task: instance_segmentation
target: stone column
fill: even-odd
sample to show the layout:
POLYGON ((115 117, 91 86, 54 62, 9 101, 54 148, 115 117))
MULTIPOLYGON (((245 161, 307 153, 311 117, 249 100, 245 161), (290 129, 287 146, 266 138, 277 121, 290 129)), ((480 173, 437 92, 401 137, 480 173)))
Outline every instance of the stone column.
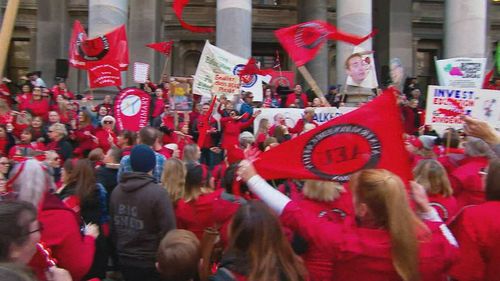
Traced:
MULTIPOLYGON (((345 32, 356 34, 363 36, 371 32, 372 30, 372 0, 359 0, 355 1, 349 0, 337 0, 336 12, 337 20, 337 28, 345 32)), ((344 63, 348 56, 352 53, 354 46, 343 42, 337 41, 337 67, 337 83, 340 84, 345 85, 346 79, 346 74, 344 66, 344 63)), ((372 39, 368 39, 359 46, 367 50, 372 50, 372 39)))
MULTIPOLYGON (((328 70, 329 66, 328 49, 328 43, 325 44, 314 59, 307 63, 306 66, 312 76, 316 81, 319 87, 325 95, 327 93, 328 83, 328 70)), ((300 0, 297 7, 298 13, 298 22, 305 22, 313 20, 318 20, 327 21, 327 0, 300 0)), ((310 88, 309 85, 305 85, 304 84, 305 88, 310 88)))
MULTIPOLYGON (((88 34, 90 38, 93 38, 109 32, 122 24, 127 24, 128 14, 128 0, 89 0, 88 34)), ((126 72, 122 72, 122 86, 126 85, 127 77, 126 72)), ((130 60, 129 70, 133 65, 133 61, 130 60)), ((131 41, 129 40, 129 45, 131 41)))
MULTIPOLYGON (((401 61, 406 75, 411 76, 414 74, 413 69, 413 61, 412 18, 412 0, 392 0, 390 7, 390 20, 389 53, 390 55, 389 60, 393 58, 399 58, 401 61)), ((384 28, 379 31, 383 32, 384 28)))
POLYGON ((244 58, 250 57, 252 53, 252 0, 217 0, 216 31, 216 45, 221 48, 227 51, 244 58))
POLYGON ((63 0, 49 0, 45 1, 38 1, 37 9, 36 52, 36 70, 42 70, 42 77, 47 84, 49 86, 53 85, 55 76, 55 64, 56 59, 67 58, 67 47, 69 40, 69 30, 67 27, 70 25, 67 10, 67 1, 63 0))
MULTIPOLYGON (((160 65, 160 54, 152 49, 145 47, 146 44, 159 41, 163 41, 166 39, 159 37, 161 25, 160 18, 161 18, 160 1, 130 0, 130 10, 128 30, 128 42, 131 68, 134 62, 142 62, 150 65, 150 74, 151 80, 156 82, 160 80, 161 70, 162 65, 160 65)), ((133 71, 128 71, 128 85, 134 84, 133 79, 133 71)))
POLYGON ((445 21, 444 28, 445 32, 444 41, 444 54, 445 58, 462 57, 487 57, 486 50, 487 22, 487 0, 469 0, 467 1, 445 1, 445 21))

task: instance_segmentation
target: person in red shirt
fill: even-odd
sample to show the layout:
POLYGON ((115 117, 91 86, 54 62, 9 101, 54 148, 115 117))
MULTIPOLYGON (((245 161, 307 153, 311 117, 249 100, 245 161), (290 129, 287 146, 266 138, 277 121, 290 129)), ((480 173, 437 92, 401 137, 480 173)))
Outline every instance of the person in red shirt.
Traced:
POLYGON ((330 254, 335 264, 333 280, 341 280, 345 281, 358 280, 384 281, 391 280, 411 280, 442 281, 447 280, 447 272, 454 260, 456 252, 456 242, 433 208, 428 203, 424 188, 412 181, 412 190, 417 209, 425 222, 420 221, 411 210, 403 182, 395 175, 387 170, 375 169, 362 170, 353 175, 350 182, 357 225, 326 223, 311 213, 305 211, 287 197, 270 186, 264 179, 259 176, 250 162, 246 161, 240 165, 238 173, 247 183, 251 191, 279 214, 283 225, 297 232, 309 243, 318 243, 317 247, 330 254))
POLYGON ((303 118, 299 119, 294 127, 289 129, 288 131, 293 134, 299 134, 303 132, 306 124, 311 124, 315 128, 319 126, 313 119, 314 119, 315 109, 311 107, 308 107, 304 109, 304 111, 303 118))
POLYGON ((402 111, 404 120, 404 128, 406 133, 412 135, 418 135, 418 131, 421 125, 421 121, 420 117, 421 111, 418 107, 418 101, 417 99, 413 99, 409 101, 408 105, 402 107, 402 111))
POLYGON ((165 106, 163 95, 163 90, 159 88, 155 90, 155 97, 154 97, 152 106, 153 110, 151 116, 153 119, 159 116, 164 110, 164 104, 165 106))
POLYGON ((455 197, 452 196, 453 192, 445 169, 437 160, 431 159, 422 159, 413 170, 415 181, 422 185, 426 190, 431 206, 437 211, 444 223, 447 223, 452 218, 453 218, 458 211, 458 206, 455 197))
POLYGON ((115 122, 116 124, 115 118, 109 115, 106 115, 101 121, 101 127, 95 131, 95 137, 97 138, 98 142, 98 147, 102 148, 104 154, 113 146, 117 146, 117 137, 115 131, 114 133, 115 122))
POLYGON ((118 134, 117 138, 117 142, 116 142, 118 146, 122 151, 122 157, 126 155, 130 155, 130 152, 132 148, 136 143, 137 138, 137 134, 135 132, 127 130, 123 130, 118 134))
POLYGON ((251 126, 256 116, 258 116, 261 112, 260 110, 255 112, 251 118, 244 122, 239 121, 243 116, 239 116, 236 110, 232 110, 229 117, 225 117, 221 118, 222 130, 222 148, 226 150, 239 145, 238 137, 242 130, 251 126))
POLYGON ((24 110, 26 105, 29 100, 31 100, 32 94, 32 88, 31 84, 24 84, 21 88, 21 93, 16 95, 15 99, 18 104, 18 110, 20 111, 24 110))
POLYGON ((92 149, 96 148, 98 144, 98 138, 94 135, 95 129, 92 123, 92 119, 90 115, 87 111, 80 111, 78 115, 78 126, 74 129, 73 133, 70 137, 78 144, 74 151, 74 155, 83 156, 87 155, 92 149))
POLYGON ((487 172, 485 171, 486 178, 485 183, 486 202, 478 205, 465 208, 450 225, 451 230, 456 237, 460 246, 459 260, 453 267, 450 274, 455 280, 462 281, 494 281, 499 279, 500 273, 500 239, 497 238, 500 231, 500 221, 497 216, 500 212, 500 159, 495 159, 490 162, 487 172))
POLYGON ((291 104, 295 105, 295 107, 300 108, 304 108, 308 106, 308 101, 307 96, 306 94, 302 92, 302 86, 298 84, 294 86, 294 93, 288 94, 286 100, 285 107, 290 107, 291 104))
MULTIPOLYGON (((52 178, 42 164, 36 160, 31 159, 19 164, 11 172, 13 176, 11 183, 12 190, 18 192, 18 199, 32 203, 39 210, 38 219, 44 227, 41 231, 41 240, 47 248, 51 249, 52 257, 57 260, 57 266, 68 270, 74 280, 81 280, 90 268, 92 263, 95 249, 95 239, 99 233, 97 226, 92 224, 84 227, 79 217, 51 192, 54 188, 52 178), (83 227, 83 234, 79 231, 83 227)), ((48 267, 46 260, 39 251, 32 259, 29 266, 35 271, 39 280, 46 280, 45 273, 48 267)))
POLYGON ((42 89, 39 87, 34 87, 33 92, 31 99, 27 100, 23 106, 26 110, 30 110, 31 111, 33 116, 39 116, 41 117, 45 120, 47 120, 48 114, 50 108, 48 99, 42 96, 42 89))
POLYGON ((20 156, 24 157, 33 156, 35 151, 45 151, 45 144, 38 142, 32 142, 33 138, 33 129, 29 127, 22 130, 20 137, 19 143, 9 149, 9 154, 8 154, 11 159, 16 156, 20 156))
POLYGON ((55 101, 60 96, 67 100, 73 100, 75 99, 75 95, 70 91, 67 88, 67 86, 64 80, 60 80, 57 84, 53 86, 51 90, 53 98, 55 101))

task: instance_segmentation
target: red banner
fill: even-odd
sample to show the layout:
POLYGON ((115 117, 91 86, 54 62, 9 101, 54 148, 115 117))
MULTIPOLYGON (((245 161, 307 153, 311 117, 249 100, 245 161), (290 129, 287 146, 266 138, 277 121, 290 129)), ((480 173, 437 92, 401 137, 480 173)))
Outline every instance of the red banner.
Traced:
POLYGON ((401 114, 396 103, 396 97, 392 90, 388 90, 382 95, 366 105, 358 109, 336 118, 310 131, 265 152, 254 163, 260 175, 267 179, 291 178, 302 179, 320 179, 344 182, 349 180, 350 175, 362 169, 371 168, 379 168, 386 169, 396 174, 406 181, 412 178, 409 157, 403 142, 403 130, 401 114))
POLYGON ((137 88, 125 88, 119 92, 115 99, 114 109, 117 128, 120 131, 125 129, 135 131, 137 131, 148 125, 149 121, 151 98, 145 91, 137 88))
POLYGON ((75 21, 70 42, 69 51, 69 62, 71 66, 81 69, 88 69, 94 66, 103 64, 118 65, 120 70, 127 70, 129 62, 127 38, 126 35, 125 24, 108 33, 93 39, 89 39, 83 27, 79 21, 75 21))
POLYGON ((327 40, 340 40, 354 45, 358 45, 373 36, 374 32, 362 37, 352 34, 345 33, 338 30, 335 26, 323 21, 315 20, 313 21, 307 22, 280 29, 275 31, 275 35, 283 47, 285 49, 297 66, 302 66, 315 57, 319 50, 327 40))
POLYGON ((288 87, 292 90, 295 84, 294 77, 295 79, 295 73, 292 71, 273 71, 269 73, 272 77, 269 83, 271 85, 276 89, 279 86, 283 86, 288 87))
POLYGON ((116 86, 121 87, 121 73, 119 68, 115 65, 104 64, 102 65, 98 65, 88 68, 89 82, 90 88, 96 88, 112 86, 116 86))
POLYGON ((183 28, 192 32, 203 33, 207 33, 214 32, 214 28, 208 27, 202 27, 194 26, 189 24, 184 21, 182 16, 185 6, 189 4, 189 0, 174 0, 173 3, 173 8, 174 12, 183 28))
POLYGON ((170 40, 172 41, 153 43, 147 44, 146 46, 155 50, 163 54, 168 56, 171 52, 173 45, 173 40, 170 40))

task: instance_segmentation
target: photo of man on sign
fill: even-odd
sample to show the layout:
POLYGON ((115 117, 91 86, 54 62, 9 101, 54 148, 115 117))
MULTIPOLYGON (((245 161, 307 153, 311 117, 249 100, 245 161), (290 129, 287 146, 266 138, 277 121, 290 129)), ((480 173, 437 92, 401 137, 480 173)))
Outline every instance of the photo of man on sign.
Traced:
POLYGON ((346 59, 345 63, 345 67, 347 78, 346 85, 371 89, 378 87, 378 82, 376 76, 376 72, 374 63, 373 52, 371 51, 367 51, 359 47, 355 47, 353 53, 346 59))
POLYGON ((346 72, 349 77, 351 77, 352 80, 355 86, 360 86, 362 83, 366 78, 369 70, 366 69, 366 64, 363 60, 362 56, 358 53, 354 53, 348 57, 345 63, 346 72))

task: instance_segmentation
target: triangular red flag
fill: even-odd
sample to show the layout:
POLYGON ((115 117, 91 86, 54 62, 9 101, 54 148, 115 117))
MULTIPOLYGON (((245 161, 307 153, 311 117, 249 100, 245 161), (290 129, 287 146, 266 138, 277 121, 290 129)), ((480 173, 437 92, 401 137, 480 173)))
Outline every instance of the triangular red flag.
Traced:
POLYGON ((72 67, 83 69, 88 69, 97 65, 109 64, 112 65, 118 65, 121 71, 127 70, 129 62, 128 50, 128 46, 126 34, 125 25, 122 25, 110 32, 92 39, 89 39, 83 27, 79 21, 75 21, 70 42, 69 51, 69 62, 72 67))
POLYGON ((207 33, 214 32, 214 28, 208 27, 200 27, 194 26, 189 24, 184 21, 182 16, 183 12, 185 6, 189 4, 189 0, 174 0, 173 3, 173 8, 174 12, 183 28, 192 32, 201 33, 207 33))
POLYGON ((490 87, 490 82, 494 74, 495 70, 495 64, 492 69, 486 74, 484 79, 483 82, 482 88, 485 89, 489 89, 490 87))
POLYGON ((319 50, 328 39, 333 40, 338 40, 353 44, 354 45, 358 45, 373 36, 376 32, 373 32, 363 37, 339 31, 336 27, 324 21, 315 20, 313 21, 307 22, 280 29, 275 31, 275 35, 283 47, 285 49, 297 66, 302 66, 315 57, 319 50))
POLYGON ((238 73, 239 76, 250 75, 260 75, 265 76, 273 72, 273 70, 271 69, 260 69, 257 65, 255 58, 253 58, 253 57, 249 59, 247 63, 238 73))
POLYGON ((409 181, 412 177, 408 152, 405 149, 403 141, 403 129, 400 111, 396 103, 396 96, 393 90, 386 90, 382 95, 360 108, 337 118, 331 120, 325 124, 265 152, 254 163, 258 173, 266 179, 294 178, 299 179, 313 179, 332 180, 342 182, 348 181, 351 175, 357 171, 368 168, 379 168, 386 169, 401 177, 403 181, 409 181))
POLYGON ((163 42, 151 43, 146 45, 146 46, 155 50, 163 54, 168 56, 171 52, 173 45, 173 40, 165 42, 163 42))

